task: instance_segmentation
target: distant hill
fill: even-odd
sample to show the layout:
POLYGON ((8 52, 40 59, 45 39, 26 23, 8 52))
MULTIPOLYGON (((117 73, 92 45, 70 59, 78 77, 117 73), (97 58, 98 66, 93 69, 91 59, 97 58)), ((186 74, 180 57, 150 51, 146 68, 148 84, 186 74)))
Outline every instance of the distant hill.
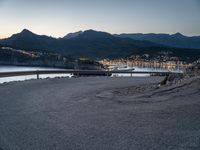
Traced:
POLYGON ((155 43, 160 44, 171 47, 180 48, 187 48, 196 49, 200 49, 200 36, 193 36, 191 37, 185 36, 180 33, 172 34, 173 35, 165 34, 156 34, 152 33, 148 34, 143 34, 140 33, 136 34, 125 34, 113 35, 117 37, 129 38, 137 40, 145 40, 150 41, 155 43))
MULTIPOLYGON (((148 54, 152 60, 163 54, 167 55, 170 57, 178 57, 183 60, 192 61, 200 58, 200 50, 187 48, 188 43, 185 41, 186 48, 181 48, 185 45, 179 46, 183 39, 187 39, 190 37, 186 37, 178 33, 173 35, 159 34, 160 35, 152 34, 145 35, 141 34, 132 34, 131 38, 127 35, 114 35, 104 32, 95 31, 93 30, 81 31, 74 33, 69 34, 63 38, 55 38, 43 35, 38 35, 26 29, 21 32, 13 35, 9 38, 0 40, 0 45, 22 50, 27 51, 39 52, 46 53, 51 53, 78 58, 84 57, 89 58, 95 59, 110 58, 112 59, 117 58, 127 58, 133 55, 141 55, 148 54), (175 46, 166 43, 171 41, 174 41, 175 46), (157 39, 161 42, 151 42, 157 39), (148 40, 149 38, 154 40, 148 40), (179 48, 173 48, 177 46, 179 48)), ((198 45, 198 37, 196 37, 196 44, 192 45, 191 43, 190 47, 194 47, 198 45)), ((195 37, 191 37, 193 40, 195 37)))
POLYGON ((6 39, 0 40, 0 44, 7 46, 25 50, 30 51, 52 52, 67 55, 78 57, 83 57, 102 58, 109 57, 107 58, 121 57, 125 57, 130 55, 136 50, 143 49, 141 48, 147 47, 160 46, 151 42, 138 40, 134 40, 129 38, 122 38, 116 37, 108 33, 104 32, 100 32, 92 30, 88 30, 78 34, 77 33, 68 35, 67 37, 57 39, 43 35, 37 35, 26 29, 24 29, 21 33, 15 34, 10 37, 6 39))
POLYGON ((72 69, 77 68, 81 69, 98 70, 103 68, 103 66, 97 62, 92 60, 84 59, 76 59, 72 58, 62 55, 49 53, 33 52, 29 52, 21 50, 15 49, 8 47, 1 47, 0 45, 0 65, 6 65, 25 66, 29 66, 48 67, 63 68, 72 69))
POLYGON ((48 50, 48 51, 53 49, 50 47, 56 47, 57 40, 55 39, 44 35, 40 36, 35 34, 28 30, 24 29, 23 31, 17 34, 12 35, 10 38, 0 40, 0 44, 3 45, 9 46, 14 48, 28 50, 32 51, 36 50, 40 50, 44 51, 48 50))
POLYGON ((75 60, 71 58, 54 54, 46 53, 29 52, 21 50, 19 50, 7 47, 0 47, 0 65, 10 65, 29 66, 40 66, 47 67, 66 68, 70 68, 70 69, 74 68, 75 60))

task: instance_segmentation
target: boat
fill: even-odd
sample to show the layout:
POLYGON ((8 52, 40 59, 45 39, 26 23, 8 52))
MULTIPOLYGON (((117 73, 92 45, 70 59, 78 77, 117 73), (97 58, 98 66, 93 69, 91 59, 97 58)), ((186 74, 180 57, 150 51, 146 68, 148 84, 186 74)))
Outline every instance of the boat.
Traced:
POLYGON ((115 66, 111 69, 114 71, 125 71, 130 72, 135 70, 135 68, 131 67, 130 67, 126 65, 127 66, 115 66))

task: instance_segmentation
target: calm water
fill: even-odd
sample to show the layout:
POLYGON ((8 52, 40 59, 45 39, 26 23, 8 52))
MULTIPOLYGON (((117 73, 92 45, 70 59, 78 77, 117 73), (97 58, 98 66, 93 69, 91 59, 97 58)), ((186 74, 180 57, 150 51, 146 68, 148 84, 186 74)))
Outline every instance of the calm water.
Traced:
MULTIPOLYGON (((139 71, 154 72, 167 72, 169 71, 174 72, 183 72, 180 70, 173 70, 161 69, 147 68, 138 68, 136 66, 134 71, 139 71)), ((133 77, 146 77, 150 76, 150 74, 132 74, 133 77)), ((129 77, 132 75, 128 74, 114 74, 111 76, 123 77, 124 76, 129 77)))
MULTIPOLYGON (((50 68, 34 67, 27 67, 11 66, 0 66, 0 72, 9 72, 24 71, 28 71, 45 70, 61 70, 63 69, 50 68)), ((15 81, 22 81, 26 80, 35 79, 37 78, 36 75, 29 75, 27 76, 10 77, 2 78, 0 78, 0 83, 15 81)), ((64 77, 70 77, 73 75, 67 74, 53 74, 49 75, 40 75, 40 78, 47 78, 64 77)), ((135 71, 159 71, 157 72, 162 71, 169 71, 167 70, 158 70, 147 68, 135 68, 135 71)), ((111 76, 116 77, 130 77, 130 74, 114 74, 111 76)), ((134 77, 138 76, 142 76, 146 77, 151 75, 149 74, 133 74, 132 76, 134 77)), ((179 72, 181 71, 177 71, 175 72, 179 72)))
MULTIPOLYGON (((27 67, 11 66, 0 66, 0 72, 10 72, 25 71, 29 71, 44 70, 63 70, 61 69, 51 68, 35 67, 27 67)), ((21 81, 33 79, 35 79, 38 77, 35 75, 27 75, 29 76, 24 76, 12 77, 0 78, 0 83, 15 81, 21 81)), ((71 75, 69 74, 53 74, 49 75, 40 75, 40 78, 48 78, 63 77, 71 77, 71 75)))

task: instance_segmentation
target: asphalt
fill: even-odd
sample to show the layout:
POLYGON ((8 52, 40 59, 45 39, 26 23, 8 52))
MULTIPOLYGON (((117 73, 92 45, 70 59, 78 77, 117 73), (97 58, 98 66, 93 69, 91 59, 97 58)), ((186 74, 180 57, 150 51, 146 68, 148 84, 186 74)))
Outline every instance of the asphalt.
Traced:
POLYGON ((162 87, 158 88, 157 85, 164 78, 158 77, 113 78, 105 77, 90 77, 84 78, 34 80, 22 82, 16 82, 0 84, 0 150, 200 150, 200 79, 197 78, 189 80, 177 85, 162 87))

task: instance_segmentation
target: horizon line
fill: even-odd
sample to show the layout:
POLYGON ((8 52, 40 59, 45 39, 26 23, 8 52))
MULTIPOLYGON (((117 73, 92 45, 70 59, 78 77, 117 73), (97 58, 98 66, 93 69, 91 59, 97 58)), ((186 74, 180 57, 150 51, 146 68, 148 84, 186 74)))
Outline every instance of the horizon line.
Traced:
POLYGON ((161 32, 127 32, 117 33, 113 33, 105 31, 100 30, 92 29, 78 30, 73 32, 69 32, 61 36, 54 36, 45 34, 37 33, 33 31, 26 28, 23 29, 16 33, 14 33, 8 36, 4 36, 0 35, 0 40, 3 39, 5 39, 11 37, 13 35, 18 34, 25 30, 27 30, 37 35, 44 36, 46 36, 54 38, 62 38, 67 35, 71 33, 74 33, 82 31, 83 32, 90 30, 96 31, 99 32, 105 32, 110 34, 113 35, 129 34, 160 34, 173 35, 179 33, 183 35, 183 36, 190 37, 196 37, 200 36, 200 34, 196 35, 192 34, 194 35, 184 34, 180 32, 169 33, 161 32))

